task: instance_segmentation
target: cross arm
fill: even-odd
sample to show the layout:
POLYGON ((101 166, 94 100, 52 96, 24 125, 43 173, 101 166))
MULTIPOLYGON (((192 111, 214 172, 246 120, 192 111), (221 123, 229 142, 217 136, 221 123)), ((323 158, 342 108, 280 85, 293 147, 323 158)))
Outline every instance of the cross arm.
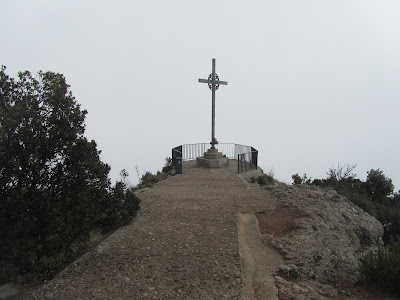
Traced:
MULTIPOLYGON (((199 79, 199 82, 204 83, 211 83, 212 85, 213 81, 212 80, 204 79, 199 79)), ((216 84, 222 85, 226 85, 229 83, 225 81, 217 81, 217 80, 213 82, 216 84)))

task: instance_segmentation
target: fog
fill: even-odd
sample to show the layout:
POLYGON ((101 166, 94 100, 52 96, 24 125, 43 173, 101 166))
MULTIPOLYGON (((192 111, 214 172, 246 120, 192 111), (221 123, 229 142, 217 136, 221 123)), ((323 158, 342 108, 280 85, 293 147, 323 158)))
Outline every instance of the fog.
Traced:
POLYGON ((220 79, 228 82, 228 86, 221 86, 216 93, 216 137, 222 143, 235 143, 253 146, 259 151, 259 165, 267 172, 273 172, 277 179, 290 184, 293 173, 306 174, 313 178, 324 178, 328 169, 339 164, 357 164, 355 171, 360 179, 366 179, 367 170, 380 168, 395 184, 396 190, 400 189, 399 124, 400 100, 400 1, 361 1, 350 0, 328 1, 162 1, 158 0, 112 1, 1 1, 0 36, 0 64, 7 66, 7 74, 16 77, 19 71, 52 71, 64 74, 78 103, 88 111, 85 136, 96 141, 103 161, 110 164, 112 181, 119 179, 119 172, 125 168, 130 174, 131 184, 137 183, 136 165, 140 172, 161 170, 166 156, 171 156, 171 148, 182 144, 211 142, 211 93, 206 84, 197 82, 199 78, 207 78, 211 71, 211 59, 216 58, 216 71, 220 79))

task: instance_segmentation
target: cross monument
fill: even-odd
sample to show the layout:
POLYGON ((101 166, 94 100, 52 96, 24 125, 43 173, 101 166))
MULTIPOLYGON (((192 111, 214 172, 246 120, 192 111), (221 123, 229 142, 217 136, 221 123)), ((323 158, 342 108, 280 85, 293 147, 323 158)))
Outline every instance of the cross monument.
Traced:
POLYGON ((199 79, 199 82, 203 83, 207 83, 209 88, 212 92, 212 130, 211 145, 211 149, 215 149, 215 145, 217 142, 215 136, 215 92, 219 87, 219 85, 225 85, 229 84, 225 81, 220 81, 218 76, 215 72, 215 59, 212 59, 212 72, 208 77, 208 79, 199 79))

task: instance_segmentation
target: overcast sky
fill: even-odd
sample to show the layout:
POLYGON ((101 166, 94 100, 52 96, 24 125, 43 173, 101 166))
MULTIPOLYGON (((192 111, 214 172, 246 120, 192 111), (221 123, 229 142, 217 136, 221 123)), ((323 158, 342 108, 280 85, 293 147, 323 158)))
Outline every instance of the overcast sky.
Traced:
POLYGON ((216 70, 221 80, 228 81, 228 86, 221 86, 216 95, 216 137, 221 142, 250 145, 259 150, 259 165, 266 171, 273 171, 277 179, 290 183, 292 173, 305 173, 313 178, 324 178, 328 169, 340 163, 357 164, 356 172, 359 179, 366 179, 367 170, 381 168, 400 190, 400 125, 400 2, 396 0, 275 1, 157 0, 111 1, 30 1, 0 0, 0 64, 7 66, 7 74, 16 78, 18 71, 52 71, 64 74, 78 103, 89 112, 86 121, 86 137, 96 140, 104 162, 110 164, 112 181, 118 179, 121 169, 127 169, 132 183, 137 183, 136 164, 141 172, 161 170, 165 156, 171 156, 171 148, 182 144, 211 142, 211 93, 205 84, 198 83, 198 78, 207 78, 211 71, 211 59, 216 58, 216 70))

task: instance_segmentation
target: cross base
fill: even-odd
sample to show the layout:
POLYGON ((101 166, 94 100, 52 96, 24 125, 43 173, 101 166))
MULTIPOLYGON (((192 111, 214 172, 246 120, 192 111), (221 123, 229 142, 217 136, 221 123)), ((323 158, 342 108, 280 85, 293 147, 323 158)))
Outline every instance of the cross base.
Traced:
POLYGON ((197 167, 212 168, 216 168, 229 166, 229 160, 227 157, 223 157, 222 153, 215 149, 210 148, 207 152, 205 152, 203 157, 197 157, 196 159, 196 163, 197 167))

